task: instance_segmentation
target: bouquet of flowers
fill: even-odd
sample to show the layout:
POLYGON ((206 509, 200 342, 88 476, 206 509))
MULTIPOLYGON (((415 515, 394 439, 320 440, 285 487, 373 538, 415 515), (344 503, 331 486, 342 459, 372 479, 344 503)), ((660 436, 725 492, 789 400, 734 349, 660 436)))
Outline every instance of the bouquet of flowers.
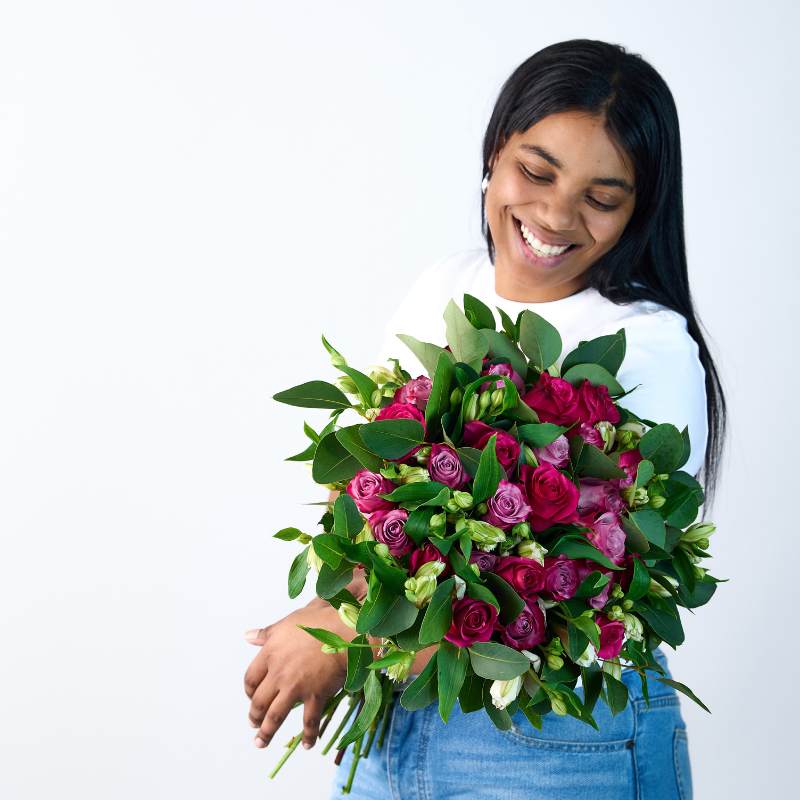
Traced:
MULTIPOLYGON (((690 455, 689 429, 637 417, 623 406, 628 391, 615 379, 626 352, 625 329, 582 342, 555 367, 563 349, 560 334, 546 319, 528 309, 513 320, 499 307, 500 329, 490 308, 466 293, 462 310, 451 298, 445 310, 446 348, 398 333, 429 374, 412 378, 395 357, 366 374, 355 369, 322 337, 334 367, 344 373, 333 383, 316 379, 273 395, 275 400, 295 406, 330 410, 330 421, 319 433, 304 423, 310 446, 286 460, 310 462, 314 482, 340 492, 319 520, 320 531, 313 535, 288 527, 274 536, 304 545, 288 572, 289 597, 300 595, 310 570, 316 573, 316 594, 330 603, 356 634, 350 642, 330 631, 302 626, 328 652, 347 652, 347 678, 342 690, 327 703, 321 734, 345 697, 350 705, 323 753, 337 740, 338 760, 351 744, 354 758, 345 792, 350 789, 359 758, 367 757, 376 734, 380 748, 397 681, 407 681, 416 652, 437 646, 425 668, 404 688, 398 702, 411 711, 435 702, 445 723, 457 699, 463 712, 485 711, 497 727, 506 730, 519 710, 539 729, 545 713, 569 714, 598 729, 591 712, 599 698, 617 715, 629 701, 622 666, 637 671, 647 703, 647 672, 664 673, 651 651, 663 641, 675 648, 685 640, 678 607, 693 609, 709 601, 719 581, 698 564, 706 557, 714 524, 695 521, 705 494, 696 479, 681 469, 690 455), (347 590, 355 568, 363 568, 369 586, 363 604, 347 590), (338 424, 345 410, 362 418, 353 424, 338 424), (583 699, 574 690, 579 677, 584 688, 583 699), (338 738, 355 711, 350 728, 338 738)), ((685 684, 657 676, 702 706, 707 708, 685 684)), ((293 738, 271 778, 302 738, 293 738)))

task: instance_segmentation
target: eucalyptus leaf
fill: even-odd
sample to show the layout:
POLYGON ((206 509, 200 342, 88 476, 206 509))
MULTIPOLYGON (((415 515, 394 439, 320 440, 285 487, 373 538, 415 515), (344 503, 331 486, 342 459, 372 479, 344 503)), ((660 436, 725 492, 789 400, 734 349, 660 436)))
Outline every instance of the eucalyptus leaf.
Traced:
POLYGON ((351 404, 344 393, 337 387, 329 382, 318 380, 312 380, 272 395, 274 400, 293 406, 313 408, 334 409, 342 409, 350 408, 351 404))

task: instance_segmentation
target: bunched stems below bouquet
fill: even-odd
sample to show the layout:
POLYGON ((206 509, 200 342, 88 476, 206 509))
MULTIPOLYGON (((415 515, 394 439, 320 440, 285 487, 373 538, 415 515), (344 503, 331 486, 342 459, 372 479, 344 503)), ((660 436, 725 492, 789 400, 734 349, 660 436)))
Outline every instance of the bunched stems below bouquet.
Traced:
MULTIPOLYGON (((538 729, 545 713, 569 714, 599 730, 592 712, 599 698, 616 714, 625 709, 629 691, 620 676, 623 668, 636 670, 649 706, 647 671, 709 710, 688 686, 667 677, 651 652, 663 641, 675 648, 685 641, 678 607, 692 610, 708 602, 720 581, 702 566, 715 525, 696 521, 705 493, 695 477, 682 470, 691 453, 689 429, 641 418, 619 403, 629 392, 616 379, 626 351, 625 329, 581 343, 563 357, 560 333, 542 316, 525 309, 513 320, 499 307, 500 328, 492 311, 474 296, 464 295, 463 310, 451 299, 445 309, 446 347, 398 334, 428 372, 413 379, 396 357, 366 373, 357 370, 322 336, 333 366, 343 374, 333 383, 316 379, 274 395, 274 399, 293 406, 330 410, 330 420, 320 432, 304 422, 309 446, 287 460, 309 463, 314 481, 340 494, 326 505, 316 535, 285 527, 274 537, 303 545, 288 571, 289 597, 301 594, 310 570, 316 573, 315 590, 355 633, 351 641, 324 629, 301 626, 329 652, 347 654, 347 675, 342 689, 326 706, 323 730, 347 696, 349 708, 322 753, 336 743, 337 763, 351 744, 354 758, 344 792, 350 791, 359 759, 368 756, 375 736, 380 749, 398 681, 407 682, 398 701, 410 711, 435 703, 445 724, 457 700, 463 714, 484 710, 499 729, 508 729, 519 711, 538 729), (362 602, 348 590, 355 568, 363 568, 368 588, 362 602), (417 652, 436 646, 420 674, 410 674, 417 652), (356 414, 356 422, 340 425, 344 413, 356 414), (581 679, 583 699, 573 690, 581 679)), ((297 735, 270 777, 274 776, 300 740, 297 735)))

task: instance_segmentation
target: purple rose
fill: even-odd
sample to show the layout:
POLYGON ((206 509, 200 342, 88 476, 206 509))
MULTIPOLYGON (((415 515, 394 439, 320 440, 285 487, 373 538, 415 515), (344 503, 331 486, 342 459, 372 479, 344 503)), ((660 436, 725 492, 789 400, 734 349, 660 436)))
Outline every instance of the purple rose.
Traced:
POLYGON ((445 639, 460 647, 467 647, 479 641, 490 641, 498 615, 498 611, 494 606, 484 601, 471 598, 463 597, 453 603, 452 621, 449 629, 444 635, 445 639))
POLYGON ((381 494, 387 494, 393 491, 395 487, 391 481, 378 473, 364 469, 357 472, 347 485, 346 491, 353 499, 359 511, 366 514, 379 510, 388 510, 395 507, 395 503, 377 496, 381 494))
POLYGON ((510 623, 501 629, 501 638, 504 644, 517 650, 529 650, 546 640, 546 626, 544 613, 537 601, 528 600, 525 606, 518 616, 510 623))
POLYGON ((432 480, 444 484, 453 489, 459 489, 469 480, 469 476, 464 469, 455 450, 445 444, 434 443, 431 447, 431 451, 427 468, 432 480))
POLYGON ((613 512, 609 511, 598 516, 591 525, 591 531, 586 534, 590 542, 599 550, 607 556, 617 565, 622 565, 625 554, 626 535, 620 524, 619 517, 613 512))
POLYGON ((573 597, 579 585, 577 569, 574 561, 563 554, 560 554, 554 558, 545 556, 545 591, 549 593, 554 600, 559 601, 567 600, 573 597))
POLYGON ((583 558, 575 560, 578 577, 578 585, 583 582, 588 575, 592 572, 598 571, 610 577, 609 581, 598 594, 588 599, 589 605, 598 610, 602 609, 606 604, 610 595, 611 590, 615 582, 615 575, 614 571, 610 570, 591 560, 583 558))
POLYGON ((537 448, 533 448, 534 453, 538 461, 551 463, 556 468, 564 468, 568 463, 570 458, 568 437, 562 434, 550 444, 544 447, 537 448))
POLYGON ((477 563, 481 572, 485 572, 492 571, 499 557, 494 554, 479 549, 473 548, 470 555, 469 563, 477 563))
POLYGON ((524 521, 531 512, 531 508, 527 503, 523 487, 507 480, 501 480, 495 493, 487 502, 488 512, 483 516, 483 520, 504 530, 510 529, 514 524, 524 521))
MULTIPOLYGON (((499 375, 507 377, 513 382, 519 393, 524 392, 524 382, 521 376, 507 363, 498 363, 490 366, 480 374, 485 375, 499 375)), ((492 391, 497 388, 505 388, 505 381, 499 380, 484 389, 482 384, 481 391, 492 391)))
POLYGON ((411 380, 396 390, 393 397, 394 401, 414 404, 419 410, 424 410, 428 401, 432 387, 432 382, 429 377, 421 375, 411 380))
POLYGON ((612 511, 619 514, 624 510, 625 504, 620 494, 616 482, 595 478, 580 478, 580 493, 577 508, 579 515, 583 516, 590 513, 612 511))
POLYGON ((369 516, 369 521, 375 540, 386 545, 393 556, 400 557, 411 551, 415 546, 413 540, 405 533, 404 528, 409 513, 403 509, 397 508, 387 511, 379 510, 369 516))

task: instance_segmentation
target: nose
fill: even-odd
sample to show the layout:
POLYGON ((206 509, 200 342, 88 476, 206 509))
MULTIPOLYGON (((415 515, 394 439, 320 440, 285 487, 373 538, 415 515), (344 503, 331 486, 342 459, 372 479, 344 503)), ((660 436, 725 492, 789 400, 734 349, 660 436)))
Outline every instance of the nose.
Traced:
POLYGON ((540 202, 537 217, 545 231, 551 233, 555 236, 562 236, 567 237, 576 230, 577 211, 575 205, 568 198, 563 198, 556 194, 540 202))

